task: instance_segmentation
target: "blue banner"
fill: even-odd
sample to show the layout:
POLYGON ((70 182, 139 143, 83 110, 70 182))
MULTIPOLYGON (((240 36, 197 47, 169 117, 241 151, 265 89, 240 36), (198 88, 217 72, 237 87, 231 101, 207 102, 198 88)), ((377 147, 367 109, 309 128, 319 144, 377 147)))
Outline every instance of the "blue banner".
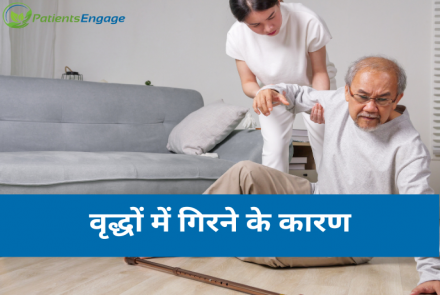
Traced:
POLYGON ((390 257, 439 256, 439 195, 434 195, 0 195, 0 216, 1 232, 0 257, 55 257, 166 256, 195 257, 206 256, 335 257, 372 257, 383 256, 390 257))

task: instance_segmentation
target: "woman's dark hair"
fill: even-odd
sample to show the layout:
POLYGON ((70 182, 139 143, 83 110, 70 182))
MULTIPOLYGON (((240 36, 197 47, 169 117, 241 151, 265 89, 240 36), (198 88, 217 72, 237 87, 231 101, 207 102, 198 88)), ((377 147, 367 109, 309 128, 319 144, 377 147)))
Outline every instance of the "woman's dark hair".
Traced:
POLYGON ((250 12, 255 11, 262 11, 270 8, 278 4, 280 2, 277 0, 230 0, 229 2, 232 13, 239 22, 242 22, 248 16, 250 12))

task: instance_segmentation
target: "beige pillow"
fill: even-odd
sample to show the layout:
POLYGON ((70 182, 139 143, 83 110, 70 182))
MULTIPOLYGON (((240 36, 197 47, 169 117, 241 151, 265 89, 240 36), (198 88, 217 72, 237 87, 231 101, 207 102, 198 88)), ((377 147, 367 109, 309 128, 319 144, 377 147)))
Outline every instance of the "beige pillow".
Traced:
POLYGON ((238 125, 244 117, 248 111, 248 108, 227 104, 220 100, 199 109, 190 114, 177 125, 174 128, 171 132, 168 140, 167 149, 176 153, 180 153, 194 155, 200 155, 208 152, 227 137, 238 125))

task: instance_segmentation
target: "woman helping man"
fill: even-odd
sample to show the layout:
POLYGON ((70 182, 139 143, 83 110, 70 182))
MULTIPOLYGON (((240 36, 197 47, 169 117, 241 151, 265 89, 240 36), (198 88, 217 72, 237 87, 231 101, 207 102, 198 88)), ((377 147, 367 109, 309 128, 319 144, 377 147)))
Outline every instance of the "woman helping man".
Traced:
MULTIPOLYGON (((250 98, 254 98, 261 87, 265 85, 283 83, 296 84, 304 86, 311 86, 318 90, 336 89, 336 70, 333 64, 329 62, 325 46, 332 38, 324 21, 312 11, 301 4, 293 3, 282 3, 278 0, 230 0, 231 11, 238 20, 229 31, 227 37, 226 53, 235 59, 244 93, 250 98)), ((254 110, 259 115, 264 140, 263 155, 263 165, 274 168, 283 172, 288 172, 288 156, 292 125, 296 114, 291 110, 293 106, 278 106, 279 102, 270 103, 254 99, 254 110)), ((322 153, 322 147, 325 127, 314 122, 310 119, 310 115, 304 114, 304 120, 307 127, 316 165, 318 169, 322 153)), ((323 123, 323 108, 318 104, 312 112, 312 119, 319 123, 323 123)))

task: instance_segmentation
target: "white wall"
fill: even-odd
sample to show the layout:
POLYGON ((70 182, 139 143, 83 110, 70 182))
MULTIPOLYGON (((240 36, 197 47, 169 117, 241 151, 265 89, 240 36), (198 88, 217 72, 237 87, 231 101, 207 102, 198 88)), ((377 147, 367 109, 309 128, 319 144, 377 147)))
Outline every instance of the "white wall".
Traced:
POLYGON ((125 23, 116 25, 102 24, 58 24, 56 47, 56 75, 60 77, 66 64, 84 74, 84 79, 90 81, 98 81, 105 79, 110 82, 140 84, 150 79, 154 85, 196 89, 202 94, 207 103, 220 99, 243 105, 251 105, 251 100, 244 97, 240 87, 238 74, 236 73, 234 61, 225 55, 226 32, 234 21, 226 1, 208 1, 204 0, 190 1, 166 0, 156 1, 134 0, 130 1, 102 0, 89 1, 85 0, 68 1, 60 0, 58 15, 80 15, 84 13, 99 15, 123 15, 127 17, 125 23))
MULTIPOLYGON (((9 29, 11 44, 11 69, 10 74, 16 76, 37 77, 52 78, 54 75, 54 57, 55 23, 48 23, 36 22, 31 24, 24 29, 9 29)), ((43 15, 52 15, 57 12, 58 0, 24 0, 19 2, 29 5, 33 11, 34 15, 37 13, 43 15)), ((16 12, 24 12, 24 9, 17 8, 16 12)))
MULTIPOLYGON (((141 84, 146 80, 151 80, 154 85, 197 89, 203 96, 206 104, 222 98, 229 103, 251 107, 252 101, 243 94, 234 61, 225 54, 226 33, 234 21, 229 9, 228 1, 193 0, 189 1, 169 0, 154 1, 134 0, 121 2, 117 0, 79 0, 73 1, 59 0, 59 15, 79 15, 86 13, 93 15, 126 15, 126 23, 114 25, 104 24, 99 25, 78 23, 57 25, 55 69, 55 77, 60 77, 66 65, 83 74, 86 81, 98 81, 105 79, 110 82, 119 83, 141 84)), ((325 19, 334 38, 328 46, 330 58, 339 70, 337 77, 338 86, 343 86, 343 77, 349 62, 365 54, 384 54, 397 59, 407 71, 409 82, 402 104, 407 105, 413 123, 426 145, 430 147, 429 116, 431 49, 432 0, 368 0, 303 0, 302 3, 315 11, 325 19)), ((432 186, 440 194, 440 161, 432 161, 432 186)))

